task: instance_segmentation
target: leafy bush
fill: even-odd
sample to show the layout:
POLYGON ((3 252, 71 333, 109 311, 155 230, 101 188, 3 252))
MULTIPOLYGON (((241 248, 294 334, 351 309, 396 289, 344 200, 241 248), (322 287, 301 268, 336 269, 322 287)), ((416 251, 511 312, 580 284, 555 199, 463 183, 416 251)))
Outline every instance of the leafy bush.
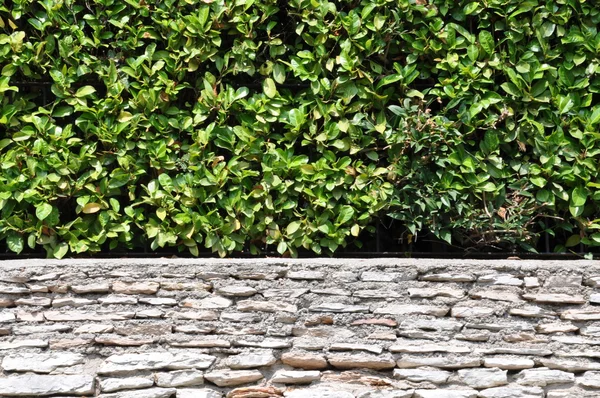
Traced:
POLYGON ((371 0, 367 1, 265 0, 87 0, 14 0, 0 5, 0 161, 0 237, 14 253, 42 245, 50 256, 141 247, 150 241, 150 248, 175 247, 197 255, 206 248, 223 256, 243 249, 255 253, 273 246, 282 254, 297 255, 300 248, 326 254, 371 233, 376 217, 387 214, 406 225, 408 239, 425 229, 459 246, 533 247, 541 231, 565 237, 557 247, 600 244, 598 159, 600 155, 600 118, 599 93, 600 11, 590 2, 574 0, 371 0))

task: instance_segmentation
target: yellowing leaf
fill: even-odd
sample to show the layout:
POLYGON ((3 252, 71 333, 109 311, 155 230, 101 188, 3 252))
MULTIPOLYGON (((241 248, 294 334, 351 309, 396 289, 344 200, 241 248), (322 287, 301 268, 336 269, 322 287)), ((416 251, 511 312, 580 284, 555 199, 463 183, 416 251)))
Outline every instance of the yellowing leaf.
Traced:
POLYGON ((130 112, 124 111, 122 111, 119 116, 117 120, 119 120, 117 121, 123 123, 127 122, 133 118, 133 116, 130 112))
POLYGON ((88 203, 82 208, 82 212, 86 214, 92 214, 98 212, 100 209, 101 211, 101 205, 97 203, 88 203))
POLYGON ((277 93, 277 91, 275 83, 272 78, 266 78, 263 84, 263 88, 266 95, 270 98, 274 98, 277 93))

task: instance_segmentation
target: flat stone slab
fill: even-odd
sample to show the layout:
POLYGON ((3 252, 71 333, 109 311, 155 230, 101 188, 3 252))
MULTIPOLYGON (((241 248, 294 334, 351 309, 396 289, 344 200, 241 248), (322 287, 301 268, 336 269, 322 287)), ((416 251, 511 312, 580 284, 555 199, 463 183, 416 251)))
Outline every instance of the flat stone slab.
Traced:
POLYGON ((167 369, 177 370, 184 369, 205 369, 211 366, 216 357, 191 351, 173 354, 169 352, 156 352, 137 354, 119 354, 108 357, 100 367, 98 374, 113 375, 126 374, 134 372, 167 369))
POLYGON ((314 388, 310 389, 300 389, 287 392, 284 393, 284 397, 289 398, 318 398, 356 398, 356 396, 349 392, 341 391, 337 391, 333 389, 321 388, 314 388))
POLYGON ((273 383, 294 384, 307 384, 320 379, 321 375, 321 371, 302 371, 282 370, 278 370, 273 376, 270 381, 273 383))
POLYGON ((264 377, 262 373, 256 370, 220 370, 204 374, 205 379, 215 384, 220 387, 236 386, 253 382, 263 379, 264 377))
POLYGON ((381 370, 394 368, 395 362, 391 356, 387 355, 378 356, 367 354, 331 354, 327 356, 328 362, 334 367, 340 369, 351 369, 360 368, 381 370))
POLYGON ((86 361, 86 357, 82 354, 55 352, 41 354, 29 353, 12 354, 5 357, 2 361, 2 368, 8 372, 24 372, 47 373, 54 372, 57 368, 64 367, 73 366, 78 364, 82 364, 86 361))
POLYGON ((477 390, 415 390, 413 397, 416 398, 477 398, 478 394, 477 390))
POLYGON ((127 391, 122 391, 117 393, 111 394, 102 394, 97 397, 102 398, 171 398, 176 394, 177 390, 174 388, 150 388, 148 389, 137 390, 127 391))
POLYGON ((150 387, 154 385, 154 379, 151 377, 127 377, 125 378, 109 378, 100 380, 100 388, 102 392, 113 392, 123 390, 136 389, 140 389, 150 387))
POLYGON ((28 374, 16 376, 12 375, 6 377, 0 378, 0 393, 10 396, 46 396, 58 394, 83 395, 91 395, 94 393, 95 385, 94 377, 86 375, 40 375, 28 374))

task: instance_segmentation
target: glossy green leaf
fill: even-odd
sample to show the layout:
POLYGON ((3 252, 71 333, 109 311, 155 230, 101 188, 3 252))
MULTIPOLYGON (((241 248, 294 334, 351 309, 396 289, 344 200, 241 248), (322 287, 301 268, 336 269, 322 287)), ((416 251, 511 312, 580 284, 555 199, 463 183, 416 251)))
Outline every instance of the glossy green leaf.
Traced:
POLYGON ((301 224, 299 221, 296 221, 289 223, 286 229, 287 234, 290 235, 294 234, 299 228, 300 228, 301 224))
POLYGON ((571 194, 571 205, 577 207, 585 205, 587 198, 588 195, 586 189, 583 187, 578 187, 574 188, 571 194))
POLYGON ((37 206, 36 207, 36 217, 41 221, 45 220, 50 214, 51 213, 53 209, 52 205, 51 205, 47 203, 42 203, 37 206))
POLYGON ((270 98, 274 98, 276 96, 277 92, 276 86, 274 81, 270 78, 266 78, 264 81, 263 86, 264 91, 266 95, 270 98))
POLYGON ((19 234, 12 232, 8 234, 6 238, 6 242, 8 249, 17 254, 19 254, 23 251, 24 247, 24 242, 23 237, 19 234))
POLYGON ((493 54, 494 53, 495 45, 494 39, 492 35, 489 31, 483 30, 481 31, 480 31, 478 36, 479 42, 483 50, 489 55, 493 54))
POLYGON ((76 97, 80 98, 89 96, 97 91, 96 90, 94 87, 87 85, 89 86, 84 86, 80 88, 76 91, 75 96, 76 97))
POLYGON ((60 259, 64 257, 68 252, 69 248, 68 244, 65 242, 61 242, 54 248, 53 252, 53 256, 58 259, 60 259))

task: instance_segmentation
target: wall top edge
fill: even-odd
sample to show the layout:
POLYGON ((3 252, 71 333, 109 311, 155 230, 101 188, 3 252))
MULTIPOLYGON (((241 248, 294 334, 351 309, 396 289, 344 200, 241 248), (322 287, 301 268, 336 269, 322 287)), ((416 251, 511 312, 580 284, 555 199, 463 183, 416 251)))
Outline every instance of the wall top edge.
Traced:
POLYGON ((253 259, 245 258, 241 259, 231 258, 224 259, 154 258, 150 259, 138 258, 103 259, 92 259, 31 259, 9 260, 0 261, 0 270, 6 270, 36 267, 68 268, 73 267, 87 268, 94 267, 120 267, 124 266, 139 267, 249 267, 253 268, 263 266, 306 267, 310 268, 327 267, 343 267, 347 269, 359 269, 367 267, 387 268, 414 267, 422 271, 447 268, 480 267, 484 269, 499 270, 503 269, 510 270, 560 269, 569 270, 600 271, 600 261, 582 260, 522 260, 438 259, 372 258, 358 258, 354 259, 334 258, 290 259, 278 258, 257 258, 253 259))

